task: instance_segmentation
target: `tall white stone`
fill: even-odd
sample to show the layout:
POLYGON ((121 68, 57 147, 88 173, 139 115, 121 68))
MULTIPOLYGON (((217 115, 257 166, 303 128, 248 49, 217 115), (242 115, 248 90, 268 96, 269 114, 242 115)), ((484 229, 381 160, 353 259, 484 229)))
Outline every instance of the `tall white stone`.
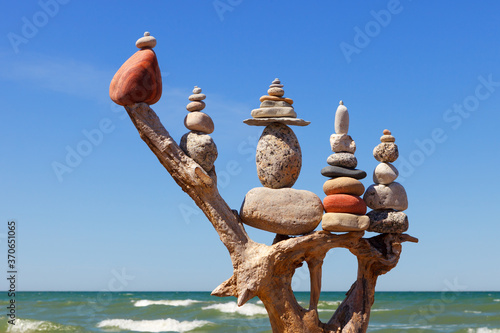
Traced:
POLYGON ((346 134, 348 133, 349 125, 349 114, 347 108, 343 105, 343 101, 340 101, 335 116, 335 123, 334 128, 336 133, 339 134, 346 134))

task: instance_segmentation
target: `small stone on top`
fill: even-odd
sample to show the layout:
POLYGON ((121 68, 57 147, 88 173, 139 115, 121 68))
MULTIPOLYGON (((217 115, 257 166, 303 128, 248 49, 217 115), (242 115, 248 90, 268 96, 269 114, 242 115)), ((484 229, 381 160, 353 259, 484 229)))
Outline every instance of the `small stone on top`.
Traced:
POLYGON ((381 136, 380 141, 383 142, 395 142, 395 137, 391 135, 391 131, 390 131, 387 129, 386 128, 383 132, 383 136, 381 136))
POLYGON ((201 93, 202 89, 196 86, 195 86, 193 90, 193 94, 189 96, 189 100, 192 101, 201 101, 205 99, 206 97, 206 95, 201 93))
POLYGON ((154 48, 156 45, 156 39, 152 36, 151 36, 149 32, 145 32, 143 37, 139 38, 136 42, 136 47, 140 48, 141 49, 150 48, 154 48))
POLYGON ((274 88, 274 87, 278 88, 282 88, 283 86, 278 78, 276 78, 269 87, 270 88, 274 88))
POLYGON ((274 123, 279 123, 289 125, 305 126, 311 123, 297 118, 297 115, 292 105, 293 101, 292 99, 283 97, 284 94, 283 85, 277 77, 272 82, 268 91, 268 95, 261 96, 260 99, 261 103, 260 108, 252 110, 251 114, 252 118, 244 120, 245 124, 253 126, 267 126, 274 123))
POLYGON ((341 100, 337 109, 335 113, 335 120, 334 125, 335 133, 338 134, 346 134, 348 133, 349 125, 349 114, 347 109, 344 105, 342 100, 341 100))
POLYGON ((203 101, 206 97, 206 95, 201 93, 202 89, 197 86, 195 86, 193 90, 193 94, 189 96, 189 100, 191 101, 186 107, 187 110, 191 112, 201 111, 205 108, 205 104, 203 101))

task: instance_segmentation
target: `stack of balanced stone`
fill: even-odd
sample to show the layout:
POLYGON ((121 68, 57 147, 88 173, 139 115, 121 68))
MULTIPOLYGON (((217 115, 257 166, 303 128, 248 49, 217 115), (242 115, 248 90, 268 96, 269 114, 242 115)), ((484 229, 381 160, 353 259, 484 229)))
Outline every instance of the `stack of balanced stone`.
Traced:
POLYGON ((210 116, 203 112, 201 112, 205 107, 205 102, 202 101, 206 98, 206 96, 199 87, 195 86, 193 90, 193 94, 189 96, 190 103, 185 107, 189 112, 184 120, 185 127, 191 131, 182 136, 180 143, 180 147, 183 151, 203 168, 207 172, 211 171, 218 155, 217 148, 213 140, 208 134, 211 134, 214 130, 214 124, 210 116))
POLYGON ((359 180, 366 177, 366 172, 361 170, 355 169, 357 165, 357 160, 354 154, 356 147, 355 143, 348 134, 349 124, 349 113, 341 100, 335 116, 335 133, 331 135, 330 140, 331 147, 334 154, 328 157, 327 162, 329 165, 321 170, 322 175, 331 178, 324 183, 323 188, 326 196, 323 202, 326 213, 323 215, 322 224, 323 230, 337 232, 361 231, 368 229, 370 222, 369 217, 365 215, 367 208, 365 203, 361 197, 365 189, 363 185, 359 180))
POLYGON ((244 120, 246 124, 254 126, 266 126, 258 142, 256 154, 256 162, 258 178, 264 187, 258 187, 251 190, 247 193, 240 209, 240 217, 245 224, 274 233, 285 235, 299 235, 311 232, 319 225, 323 211, 323 207, 320 199, 313 192, 302 190, 296 190, 291 188, 298 178, 302 164, 302 158, 300 146, 296 136, 288 125, 306 126, 311 123, 298 118, 292 106, 294 100, 284 97, 283 86, 279 79, 275 79, 269 87, 268 94, 260 98, 261 107, 251 112, 252 118, 244 120))
POLYGON ((374 184, 368 187, 364 196, 367 206, 374 209, 367 214, 370 219, 370 226, 368 231, 383 233, 402 233, 408 230, 408 220, 407 216, 403 211, 407 209, 408 205, 407 195, 403 186, 395 181, 399 174, 398 170, 394 167, 391 163, 397 160, 399 154, 395 139, 389 130, 384 130, 383 135, 380 139, 381 143, 374 148, 373 154, 376 160, 380 162, 374 170, 373 177, 374 184))

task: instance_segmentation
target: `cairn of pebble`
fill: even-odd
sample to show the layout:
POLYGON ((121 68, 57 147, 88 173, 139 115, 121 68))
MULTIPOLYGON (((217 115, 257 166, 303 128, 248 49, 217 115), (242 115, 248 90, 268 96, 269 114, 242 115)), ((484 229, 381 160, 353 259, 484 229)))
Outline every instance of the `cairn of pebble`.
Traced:
POLYGON ((246 124, 254 126, 266 126, 258 142, 256 154, 256 162, 258 178, 263 186, 252 189, 246 195, 240 210, 241 219, 245 224, 274 233, 288 235, 299 235, 313 231, 320 222, 323 209, 321 201, 315 194, 310 191, 291 189, 299 175, 302 164, 302 158, 300 146, 296 136, 288 125, 306 126, 311 123, 298 118, 293 106, 293 100, 284 96, 283 86, 279 79, 275 79, 269 87, 268 94, 260 98, 261 103, 260 108, 252 110, 251 114, 252 118, 244 120, 246 124))
POLYGON ((354 154, 356 147, 355 143, 348 134, 349 124, 349 113, 341 100, 336 111, 335 120, 335 133, 331 135, 330 140, 331 148, 334 153, 328 157, 327 162, 329 165, 321 170, 322 175, 329 178, 323 185, 323 189, 326 196, 323 202, 325 213, 322 219, 322 227, 324 231, 342 232, 366 230, 369 226, 370 221, 368 216, 365 215, 367 208, 365 203, 361 197, 365 189, 363 185, 359 180, 366 177, 366 172, 358 169, 355 169, 357 165, 357 160, 354 154))
POLYGON ((244 124, 255 126, 265 126, 276 123, 287 125, 306 126, 310 124, 310 122, 297 118, 297 115, 292 105, 294 100, 284 97, 284 92, 283 85, 277 77, 269 87, 268 94, 259 98, 261 103, 260 108, 252 110, 251 114, 252 118, 244 120, 244 124))
POLYGON ((191 131, 182 136, 180 143, 180 148, 190 157, 201 166, 207 172, 211 171, 218 155, 217 148, 213 140, 208 134, 211 134, 214 130, 214 124, 210 116, 203 112, 201 112, 205 107, 205 102, 203 101, 206 97, 201 88, 195 86, 193 90, 193 94, 189 96, 190 103, 185 107, 189 112, 184 120, 185 127, 191 131))
POLYGON ((380 139, 381 143, 374 148, 373 154, 376 160, 380 162, 374 170, 373 177, 374 184, 368 187, 364 196, 364 200, 370 209, 374 209, 367 214, 370 220, 370 226, 367 231, 382 233, 404 233, 408 228, 408 217, 403 211, 407 209, 408 205, 407 195, 403 186, 395 181, 399 174, 398 170, 391 163, 397 160, 399 154, 395 139, 387 128, 380 139))

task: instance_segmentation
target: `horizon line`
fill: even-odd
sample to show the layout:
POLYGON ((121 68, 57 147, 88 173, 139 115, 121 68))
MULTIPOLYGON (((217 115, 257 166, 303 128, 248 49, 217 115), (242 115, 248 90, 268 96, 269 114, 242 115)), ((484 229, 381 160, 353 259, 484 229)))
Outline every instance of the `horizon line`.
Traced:
MULTIPOLYGON (((123 293, 211 293, 211 291, 195 290, 167 290, 163 291, 159 290, 154 291, 150 290, 131 290, 117 291, 99 290, 101 291, 93 290, 17 290, 14 292, 40 292, 38 293, 47 292, 72 292, 76 293, 80 292, 85 293, 116 293, 114 294, 123 293)), ((444 290, 383 290, 379 291, 375 291, 375 293, 392 293, 405 292, 409 293, 414 292, 416 293, 421 292, 444 293, 452 292, 457 293, 496 293, 500 292, 500 290, 471 290, 467 291, 463 290, 462 291, 444 290)), ((338 291, 322 291, 322 293, 346 293, 346 290, 340 290, 338 291)), ((310 293, 310 291, 294 291, 294 293, 310 293)), ((9 290, 5 290, 1 293, 9 293, 9 290)))

